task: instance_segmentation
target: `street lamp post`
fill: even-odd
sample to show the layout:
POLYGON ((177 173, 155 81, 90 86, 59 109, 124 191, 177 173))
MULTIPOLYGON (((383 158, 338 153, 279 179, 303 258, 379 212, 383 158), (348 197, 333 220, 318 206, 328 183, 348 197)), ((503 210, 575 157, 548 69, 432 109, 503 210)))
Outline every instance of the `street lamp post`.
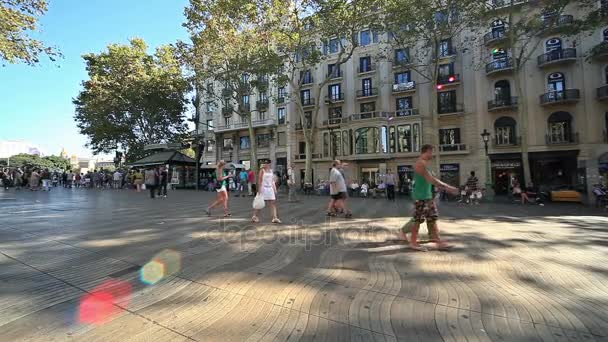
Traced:
POLYGON ((484 143, 486 158, 486 181, 485 185, 486 193, 486 197, 490 200, 494 198, 494 191, 491 173, 491 167, 489 154, 488 149, 488 142, 489 144, 491 134, 485 129, 481 134, 484 143))

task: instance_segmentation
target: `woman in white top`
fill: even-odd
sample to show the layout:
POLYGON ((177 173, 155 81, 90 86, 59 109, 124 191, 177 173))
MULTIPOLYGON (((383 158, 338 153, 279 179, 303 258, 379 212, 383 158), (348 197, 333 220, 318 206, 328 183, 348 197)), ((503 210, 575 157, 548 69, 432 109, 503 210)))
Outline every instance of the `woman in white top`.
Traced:
POLYGON ((222 205, 224 210, 224 217, 230 217, 231 215, 229 212, 228 205, 229 197, 227 189, 229 180, 233 177, 228 172, 224 170, 226 163, 223 159, 218 164, 216 170, 216 188, 217 194, 216 201, 209 205, 205 211, 208 217, 211 215, 211 209, 217 206, 222 205))
MULTIPOLYGON (((281 222, 278 217, 276 205, 276 198, 277 190, 273 172, 270 167, 270 162, 266 161, 263 165, 259 173, 258 182, 258 196, 262 196, 267 205, 271 208, 271 211, 273 216, 272 223, 280 224, 281 222)), ((257 223, 259 222, 258 214, 260 210, 254 209, 254 213, 252 217, 252 222, 257 223)))

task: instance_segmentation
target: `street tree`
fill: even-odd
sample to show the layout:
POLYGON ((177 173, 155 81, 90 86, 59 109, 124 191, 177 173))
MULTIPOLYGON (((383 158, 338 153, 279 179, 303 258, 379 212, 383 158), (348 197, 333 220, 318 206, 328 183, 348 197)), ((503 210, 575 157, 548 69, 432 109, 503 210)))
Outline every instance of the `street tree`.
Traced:
POLYGON ((226 118, 241 118, 233 124, 244 124, 248 129, 250 142, 251 166, 253 170, 258 170, 256 133, 253 123, 260 114, 266 112, 269 104, 271 84, 276 84, 276 77, 280 61, 272 49, 269 19, 267 15, 271 9, 272 1, 214 0, 191 0, 185 12, 186 20, 185 26, 191 34, 191 44, 181 44, 186 63, 193 73, 193 82, 197 90, 198 108, 204 103, 216 108, 221 105, 222 116, 226 118), (252 97, 255 89, 258 95, 256 103, 252 107, 252 97))
POLYGON ((4 61, 10 64, 23 63, 30 65, 39 64, 41 55, 46 55, 50 60, 54 61, 62 55, 56 48, 45 45, 45 43, 37 39, 31 37, 31 33, 39 31, 38 24, 39 17, 43 16, 47 10, 47 0, 0 0, 0 63, 4 65, 4 61))
MULTIPOLYGON (((492 60, 488 65, 492 67, 507 67, 512 68, 515 91, 523 100, 524 94, 524 85, 526 81, 526 70, 531 62, 535 62, 547 35, 551 34, 576 40, 577 36, 588 33, 602 24, 606 24, 605 3, 601 8, 596 0, 538 0, 530 3, 520 0, 496 0, 489 3, 484 13, 485 21, 484 26, 493 30, 488 33, 490 40, 497 42, 490 56, 492 60), (585 13, 580 16, 567 16, 568 12, 585 13)), ((521 142, 523 177, 527 183, 531 181, 530 165, 528 155, 529 142, 528 129, 528 104, 526 100, 518 101, 517 107, 519 131, 521 142)), ((561 46, 554 49, 549 46, 549 52, 541 58, 557 58, 572 51, 561 46)), ((565 91, 558 89, 549 89, 548 97, 561 97, 566 96, 565 91)))
POLYGON ((40 157, 39 155, 22 153, 10 157, 10 166, 13 167, 29 168, 38 169, 61 170, 69 170, 71 167, 69 160, 63 158, 59 156, 48 156, 40 157))
POLYGON ((95 153, 111 153, 119 147, 126 152, 127 161, 133 161, 144 155, 144 145, 180 141, 186 133, 187 129, 184 116, 188 103, 186 96, 190 89, 188 81, 183 77, 181 68, 175 49, 170 46, 160 46, 153 55, 147 53, 147 45, 142 39, 134 38, 128 45, 114 44, 109 45, 106 51, 96 54, 92 53, 83 56, 87 66, 88 79, 82 83, 82 90, 73 101, 76 108, 75 120, 81 133, 89 138, 87 145, 95 153))
MULTIPOLYGON (((418 82, 419 93, 427 95, 429 112, 423 115, 425 130, 424 142, 439 146, 439 115, 448 112, 452 113, 463 112, 466 108, 461 108, 461 104, 448 102, 439 102, 438 98, 448 84, 460 82, 460 77, 454 67, 455 60, 464 61, 463 55, 468 51, 467 47, 476 40, 478 27, 483 17, 485 6, 484 1, 476 0, 386 0, 383 6, 385 29, 388 33, 386 58, 391 58, 394 66, 401 66, 414 72, 422 82, 418 82), (426 88, 421 89, 420 84, 426 84, 426 88)), ((434 167, 439 172, 440 157, 437 152, 434 167)))
POLYGON ((324 99, 324 90, 329 83, 342 75, 341 69, 352 57, 354 52, 360 45, 359 36, 361 31, 370 30, 375 40, 379 31, 378 10, 380 1, 372 0, 295 0, 273 2, 271 17, 274 18, 272 32, 275 51, 282 60, 282 74, 279 80, 288 86, 288 98, 295 106, 305 145, 305 183, 312 184, 312 162, 319 117, 323 102, 329 104, 343 100, 343 94, 327 94, 324 99), (311 90, 310 96, 303 93, 313 83, 315 90, 311 90), (321 75, 316 80, 312 75, 321 75), (328 68, 331 63, 331 72, 328 68))

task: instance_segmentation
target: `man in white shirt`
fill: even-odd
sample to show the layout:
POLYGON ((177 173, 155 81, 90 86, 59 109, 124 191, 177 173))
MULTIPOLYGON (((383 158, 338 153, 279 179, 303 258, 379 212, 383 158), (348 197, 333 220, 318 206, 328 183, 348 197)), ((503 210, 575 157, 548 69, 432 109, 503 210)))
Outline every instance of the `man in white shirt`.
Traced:
POLYGON ((121 187, 122 179, 122 173, 118 170, 116 171, 115 171, 113 175, 114 187, 115 189, 119 189, 121 187))
POLYGON ((327 216, 336 216, 334 209, 341 209, 345 213, 345 217, 348 218, 352 217, 352 212, 347 209, 345 201, 347 197, 347 189, 345 181, 343 176, 340 170, 341 163, 339 160, 335 160, 332 165, 333 167, 330 172, 330 193, 331 199, 328 208, 327 216))

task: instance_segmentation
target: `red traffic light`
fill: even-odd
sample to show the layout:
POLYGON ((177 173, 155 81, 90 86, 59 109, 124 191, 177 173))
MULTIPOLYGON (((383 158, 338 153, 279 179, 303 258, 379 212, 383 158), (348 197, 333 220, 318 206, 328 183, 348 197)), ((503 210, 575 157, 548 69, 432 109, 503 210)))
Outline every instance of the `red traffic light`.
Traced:
POLYGON ((450 76, 448 79, 449 82, 451 83, 455 81, 457 79, 453 76, 450 76))
POLYGON ((443 89, 443 85, 440 84, 436 86, 437 90, 442 90, 443 89))

